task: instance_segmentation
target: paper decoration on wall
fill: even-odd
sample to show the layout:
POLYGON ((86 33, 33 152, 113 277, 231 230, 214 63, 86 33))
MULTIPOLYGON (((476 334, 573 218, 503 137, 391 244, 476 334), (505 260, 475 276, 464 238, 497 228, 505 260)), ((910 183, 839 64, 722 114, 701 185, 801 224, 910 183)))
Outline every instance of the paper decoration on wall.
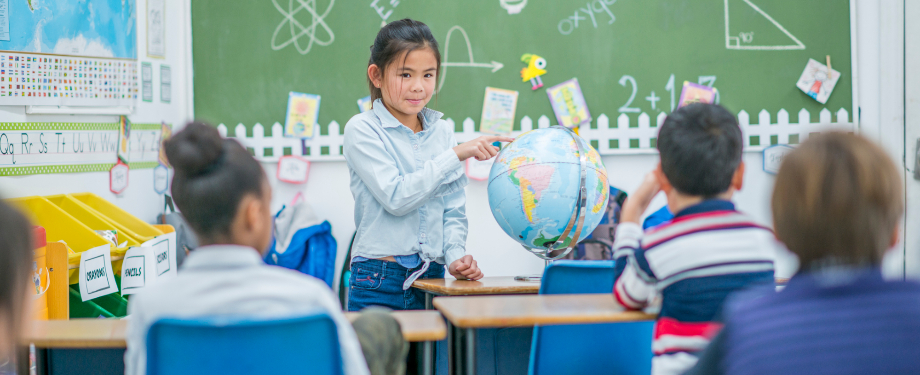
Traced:
POLYGON ((770 174, 777 174, 783 160, 787 154, 794 150, 792 146, 778 144, 768 147, 763 150, 763 170, 770 174))
POLYGON ((150 247, 153 254, 155 266, 154 270, 158 279, 171 278, 177 274, 176 246, 176 233, 173 232, 158 236, 142 244, 141 247, 150 247))
POLYGON ((79 272, 79 285, 82 301, 87 301, 99 297, 113 293, 118 292, 118 287, 115 281, 111 262, 110 245, 106 244, 92 249, 87 250, 81 253, 79 272))
POLYGON ((165 151, 164 142, 170 138, 172 134, 171 126, 165 123, 162 123, 160 133, 159 147, 158 162, 162 165, 169 167, 168 159, 166 156, 165 151))
POLYGON ((699 103, 703 103, 710 104, 714 103, 715 98, 718 91, 714 88, 711 88, 707 86, 685 81, 682 89, 678 107, 679 108, 692 104, 699 103))
POLYGON ((115 194, 120 194, 128 187, 129 174, 129 170, 128 166, 119 160, 110 170, 110 191, 115 194))
POLYGON ((310 168, 310 162, 303 158, 292 155, 284 156, 279 159, 276 175, 277 179, 284 182, 296 184, 302 184, 307 182, 310 168))
POLYGON ((494 159, 495 158, 481 161, 474 158, 468 158, 466 161, 466 173, 467 177, 473 180, 480 181, 484 181, 488 179, 494 159))
POLYGON ((796 85, 802 91, 820 103, 825 104, 832 93, 836 84, 842 73, 832 69, 829 71, 827 66, 813 59, 809 59, 803 72, 796 85))
POLYGON ((370 95, 365 97, 357 100, 357 104, 361 113, 371 110, 373 105, 373 100, 372 102, 370 95))
POLYGON ((590 124, 592 119, 576 77, 549 88, 547 91, 551 104, 559 125, 570 128, 574 128, 584 124, 590 124))
POLYGON ((490 87, 486 87, 480 126, 480 132, 489 134, 502 135, 510 134, 513 129, 518 95, 518 91, 507 90, 490 87))
POLYGON ((285 136, 306 139, 313 138, 314 130, 318 120, 318 114, 321 96, 317 95, 293 92, 290 92, 285 127, 285 136))
POLYGON ((528 66, 522 69, 521 72, 522 82, 530 81, 532 85, 532 90, 536 90, 544 86, 540 77, 541 76, 547 73, 545 69, 547 64, 546 60, 538 55, 530 54, 524 54, 521 58, 522 62, 528 65, 528 66))
POLYGON ((147 56, 157 58, 165 58, 165 4, 164 0, 147 0, 147 12, 146 16, 147 26, 146 30, 147 38, 147 56))
POLYGON ((153 102, 153 69, 151 63, 142 63, 141 68, 141 79, 142 93, 141 97, 144 102, 153 102))
POLYGON ((166 193, 168 191, 169 183, 169 169, 161 164, 153 169, 153 174, 154 190, 156 193, 161 195, 166 193))
POLYGON ((118 160, 126 164, 129 163, 131 126, 130 122, 126 116, 120 116, 118 126, 118 141, 117 156, 118 160))
POLYGON ((166 103, 171 103, 171 68, 167 65, 160 65, 161 91, 160 89, 161 97, 161 102, 166 103))
POLYGON ((138 97, 137 62, 108 59, 84 58, 15 53, 0 53, 0 105, 54 105, 77 106, 134 106, 138 97))

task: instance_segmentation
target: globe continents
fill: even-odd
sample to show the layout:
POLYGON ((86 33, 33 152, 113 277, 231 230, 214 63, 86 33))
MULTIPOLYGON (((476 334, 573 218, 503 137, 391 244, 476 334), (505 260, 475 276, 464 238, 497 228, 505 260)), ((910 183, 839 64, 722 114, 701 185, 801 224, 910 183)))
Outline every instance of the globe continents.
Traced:
POLYGON ((525 133, 505 147, 497 156, 490 172, 488 187, 489 202, 494 218, 506 233, 527 248, 536 249, 545 248, 560 240, 555 249, 568 246, 575 231, 574 226, 566 238, 560 239, 576 208, 581 181, 580 155, 576 137, 587 150, 586 179, 587 198, 580 238, 584 238, 591 233, 601 220, 606 207, 609 194, 607 172, 596 150, 572 132, 558 125, 525 133))

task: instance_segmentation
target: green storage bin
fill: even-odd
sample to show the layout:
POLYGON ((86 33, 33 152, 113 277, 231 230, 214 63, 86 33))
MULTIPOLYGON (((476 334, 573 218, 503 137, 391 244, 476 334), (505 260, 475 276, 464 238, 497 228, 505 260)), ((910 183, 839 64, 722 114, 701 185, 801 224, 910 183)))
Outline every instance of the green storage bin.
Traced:
MULTIPOLYGON (((83 302, 80 293, 78 284, 70 285, 70 318, 97 318, 101 317, 110 318, 114 317, 118 318, 127 316, 127 311, 128 301, 118 293, 114 293, 83 302)), ((120 277, 115 277, 116 283, 121 290, 121 281, 120 277)))

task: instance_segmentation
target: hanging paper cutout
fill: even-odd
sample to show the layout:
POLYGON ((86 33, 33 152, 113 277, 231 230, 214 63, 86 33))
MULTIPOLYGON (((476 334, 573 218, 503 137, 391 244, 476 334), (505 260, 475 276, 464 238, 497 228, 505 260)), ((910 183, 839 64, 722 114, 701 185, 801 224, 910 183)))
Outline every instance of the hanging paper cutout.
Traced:
POLYGON ((842 73, 832 69, 829 71, 827 66, 813 59, 809 59, 804 71, 798 81, 796 86, 806 94, 822 104, 826 103, 833 91, 835 86, 842 73))
POLYGON ((548 72, 545 69, 547 64, 546 60, 538 55, 530 54, 524 54, 521 58, 522 62, 528 65, 528 66, 522 69, 521 72, 522 82, 530 81, 532 85, 532 90, 536 90, 544 86, 540 77, 548 72))
POLYGON ((711 88, 707 86, 685 81, 682 89, 678 107, 679 108, 692 104, 699 103, 703 103, 710 104, 714 103, 715 98, 718 91, 714 88, 711 88))

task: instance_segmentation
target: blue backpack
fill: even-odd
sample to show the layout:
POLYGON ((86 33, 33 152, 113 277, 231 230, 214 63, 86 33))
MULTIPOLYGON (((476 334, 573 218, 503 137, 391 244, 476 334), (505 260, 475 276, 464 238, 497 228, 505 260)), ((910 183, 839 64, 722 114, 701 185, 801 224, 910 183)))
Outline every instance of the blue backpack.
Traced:
POLYGON ((331 288, 334 282, 335 264, 337 249, 337 243, 331 232, 331 225, 327 220, 317 224, 307 225, 317 222, 311 208, 303 202, 290 207, 283 207, 275 217, 275 232, 270 246, 264 260, 268 264, 296 270, 324 281, 331 288))

